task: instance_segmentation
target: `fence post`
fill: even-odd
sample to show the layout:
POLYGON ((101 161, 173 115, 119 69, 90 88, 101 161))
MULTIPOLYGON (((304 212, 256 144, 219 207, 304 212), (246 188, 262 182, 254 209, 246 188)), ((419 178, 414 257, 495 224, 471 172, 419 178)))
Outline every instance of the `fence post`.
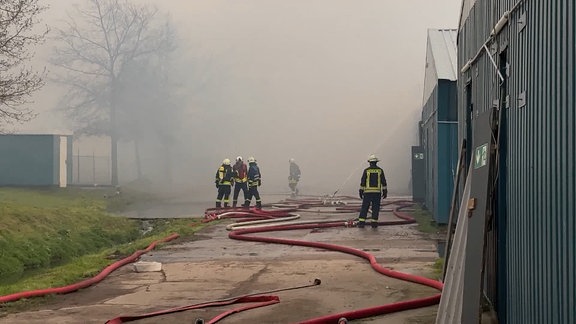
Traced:
POLYGON ((93 183, 94 185, 98 184, 96 182, 95 174, 96 172, 95 154, 93 151, 93 157, 92 155, 93 161, 93 183))
POLYGON ((77 159, 77 175, 76 184, 80 184, 81 180, 80 182, 80 150, 78 146, 77 151, 78 152, 77 159))

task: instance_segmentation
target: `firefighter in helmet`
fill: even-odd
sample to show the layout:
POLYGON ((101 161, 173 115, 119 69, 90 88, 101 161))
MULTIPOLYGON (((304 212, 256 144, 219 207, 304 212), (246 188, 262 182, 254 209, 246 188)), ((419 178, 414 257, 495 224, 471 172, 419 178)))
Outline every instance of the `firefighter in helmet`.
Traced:
POLYGON ((247 180, 248 182, 247 173, 247 167, 243 160, 241 156, 236 157, 236 162, 232 168, 234 172, 234 183, 233 202, 232 207, 237 207, 237 203, 240 191, 242 191, 244 200, 246 200, 248 193, 247 180))
POLYGON ((229 199, 230 194, 234 179, 233 178, 233 172, 229 158, 223 159, 222 165, 218 169, 215 176, 215 184, 218 191, 216 202, 216 208, 221 208, 223 203, 224 208, 228 207, 229 199))
POLYGON ((294 158, 290 158, 289 161, 290 166, 289 169, 289 178, 288 176, 289 187, 291 190, 291 197, 295 197, 298 193, 297 185, 299 181, 301 173, 299 166, 295 162, 294 158))
POLYGON ((253 196, 256 200, 256 208, 261 210, 262 205, 260 196, 257 188, 261 185, 261 175, 260 170, 258 166, 254 157, 250 157, 248 160, 249 164, 247 178, 248 176, 248 196, 245 200, 244 207, 249 207, 251 203, 253 196))
POLYGON ((387 197, 387 184, 384 172, 376 163, 380 160, 373 154, 368 157, 369 166, 363 171, 360 184, 359 195, 362 200, 362 205, 358 220, 358 227, 363 228, 365 224, 369 208, 371 207, 372 216, 370 220, 372 228, 378 228, 378 220, 380 208, 380 200, 387 197))

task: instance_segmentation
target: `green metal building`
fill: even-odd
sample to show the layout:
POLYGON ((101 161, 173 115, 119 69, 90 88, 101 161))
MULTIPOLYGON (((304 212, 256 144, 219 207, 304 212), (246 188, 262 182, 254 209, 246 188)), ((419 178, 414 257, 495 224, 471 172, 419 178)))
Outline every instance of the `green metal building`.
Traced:
MULTIPOLYGON (((447 224, 449 216, 453 189, 454 178, 457 166, 458 155, 457 92, 457 47, 456 43, 457 33, 455 29, 428 29, 427 46, 422 115, 420 123, 421 142, 425 163, 425 178, 423 182, 425 186, 425 205, 432 214, 437 224, 447 224)), ((414 169, 417 164, 413 164, 414 169)))
MULTIPOLYGON (((458 79, 459 139, 467 141, 467 169, 472 170, 471 198, 468 207, 484 214, 472 213, 467 219, 471 224, 480 216, 485 217, 484 229, 473 226, 467 229, 467 257, 471 246, 486 244, 481 255, 482 279, 480 285, 468 275, 479 270, 473 269, 467 258, 463 278, 463 307, 460 316, 444 323, 466 323, 467 314, 478 311, 481 297, 493 305, 500 324, 559 324, 576 323, 576 4, 574 0, 463 0, 458 35, 458 79), (482 291, 474 291, 476 283, 482 291), (485 165, 490 171, 481 171, 485 165)), ((454 309, 448 306, 443 311, 454 309)))
POLYGON ((68 135, 42 134, 43 135, 12 134, 7 135, 0 135, 0 186, 49 186, 66 187, 72 178, 72 136, 68 135))

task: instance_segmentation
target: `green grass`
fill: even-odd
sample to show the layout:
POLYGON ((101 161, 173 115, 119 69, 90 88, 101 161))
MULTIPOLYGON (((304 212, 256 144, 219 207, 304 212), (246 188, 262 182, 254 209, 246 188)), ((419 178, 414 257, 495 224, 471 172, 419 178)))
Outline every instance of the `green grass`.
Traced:
MULTIPOLYGON (((142 250, 149 246, 152 242, 160 240, 173 233, 177 233, 184 239, 190 236, 197 230, 203 226, 203 224, 193 220, 187 219, 173 219, 175 220, 157 221, 153 222, 154 230, 147 236, 128 243, 117 245, 113 247, 103 249, 95 253, 81 256, 65 264, 47 269, 43 269, 31 272, 19 280, 13 283, 0 286, 0 295, 5 295, 22 291, 64 286, 68 285, 93 276, 97 274, 106 267, 118 260, 128 256, 139 250, 142 250)), ((157 249, 165 243, 156 246, 157 249)))
POLYGON ((434 263, 432 266, 432 274, 435 279, 441 278, 445 259, 443 258, 438 258, 434 263))
MULTIPOLYGON (((443 235, 444 232, 445 234, 446 226, 438 225, 434 220, 431 213, 427 210, 423 209, 420 205, 415 205, 413 210, 411 214, 418 224, 417 229, 421 232, 427 235, 433 236, 438 235, 443 235)), ((443 269, 444 262, 444 258, 438 258, 431 267, 431 272, 426 276, 432 279, 437 280, 441 278, 443 269)))
POLYGON ((420 206, 419 205, 415 205, 413 210, 411 214, 418 224, 417 228, 420 232, 428 234, 435 234, 444 230, 445 226, 441 226, 436 223, 433 218, 431 213, 420 206))
POLYGON ((0 296, 27 290, 64 286, 95 275, 108 265, 123 257, 145 248, 152 242, 163 238, 172 233, 178 233, 184 238, 191 236, 195 230, 203 226, 198 220, 185 219, 163 220, 151 220, 153 230, 145 235, 142 234, 140 221, 114 216, 108 213, 111 202, 125 204, 136 199, 124 194, 115 198, 105 198, 106 191, 98 190, 66 189, 47 189, 43 190, 0 188, 0 199, 2 205, 0 209, 0 296))

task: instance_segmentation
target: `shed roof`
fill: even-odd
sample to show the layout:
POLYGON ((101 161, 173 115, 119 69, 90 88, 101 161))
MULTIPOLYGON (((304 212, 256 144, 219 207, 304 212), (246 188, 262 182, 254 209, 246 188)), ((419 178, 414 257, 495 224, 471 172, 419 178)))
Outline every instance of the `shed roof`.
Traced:
POLYGON ((428 42, 434 62, 438 80, 444 80, 457 81, 457 29, 428 29, 428 42))

